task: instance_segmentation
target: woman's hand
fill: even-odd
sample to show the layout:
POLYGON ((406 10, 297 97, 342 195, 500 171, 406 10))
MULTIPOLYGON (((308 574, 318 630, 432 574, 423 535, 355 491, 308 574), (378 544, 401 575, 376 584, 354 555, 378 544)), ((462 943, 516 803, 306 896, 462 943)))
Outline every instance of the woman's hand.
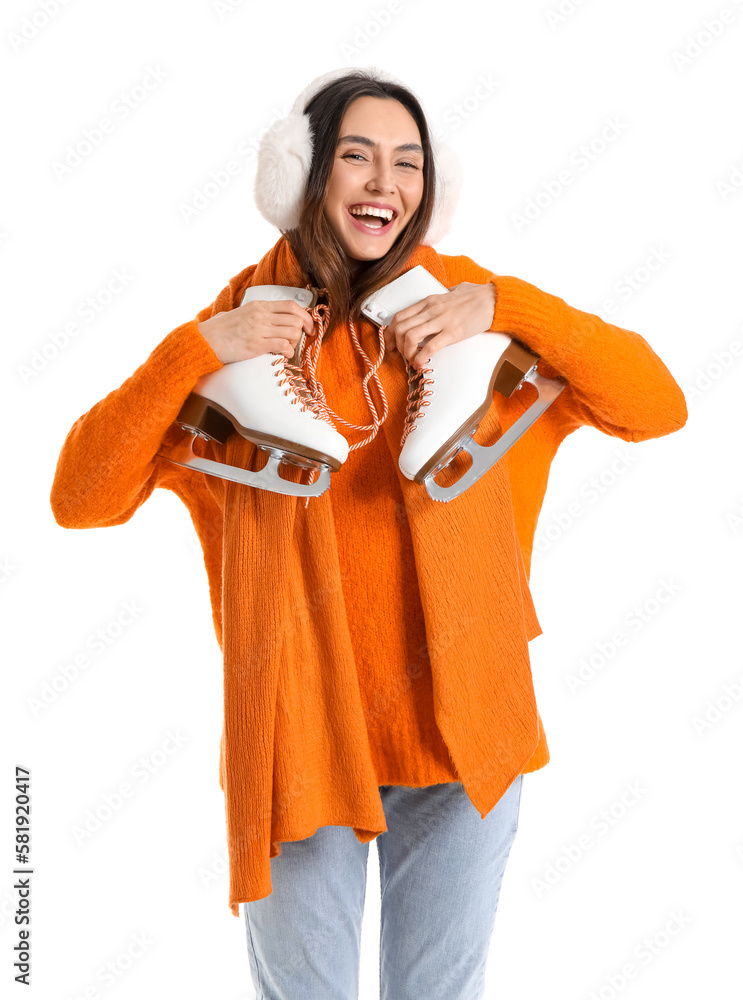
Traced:
POLYGON ((421 369, 430 360, 431 356, 442 348, 488 330, 492 325, 496 299, 496 291, 493 282, 483 284, 463 282, 452 287, 445 293, 429 295, 413 305, 397 312, 384 332, 386 351, 396 350, 417 369, 421 369))
POLYGON ((309 312, 293 300, 268 301, 253 299, 234 309, 219 313, 198 324, 199 332, 210 345, 223 364, 245 360, 273 352, 292 357, 303 330, 308 334, 312 333, 314 321, 309 312))

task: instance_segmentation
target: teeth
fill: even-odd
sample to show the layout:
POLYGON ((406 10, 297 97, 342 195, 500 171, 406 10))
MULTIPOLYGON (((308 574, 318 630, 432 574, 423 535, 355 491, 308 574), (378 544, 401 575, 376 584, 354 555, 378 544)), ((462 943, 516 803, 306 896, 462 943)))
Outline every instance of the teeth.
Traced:
POLYGON ((389 209, 382 209, 364 205, 349 207, 349 212, 354 215, 374 215, 389 221, 393 218, 394 214, 393 210, 389 209))

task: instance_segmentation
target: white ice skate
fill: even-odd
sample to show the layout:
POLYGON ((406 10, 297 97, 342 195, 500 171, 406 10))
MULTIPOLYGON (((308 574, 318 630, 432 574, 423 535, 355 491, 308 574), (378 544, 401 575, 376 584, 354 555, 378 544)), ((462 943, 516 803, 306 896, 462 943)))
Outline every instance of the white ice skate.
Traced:
MULTIPOLYGON (((198 379, 175 421, 191 436, 174 447, 157 453, 169 461, 204 473, 265 490, 300 497, 320 496, 330 487, 330 471, 338 471, 350 452, 348 442, 337 430, 306 384, 301 369, 305 336, 303 332, 292 359, 276 352, 228 364, 198 379), (198 436, 224 444, 235 431, 270 454, 266 466, 257 472, 200 457, 193 452, 193 443, 198 436), (317 481, 309 484, 292 482, 279 475, 282 462, 320 472, 317 481)), ((275 285, 258 285, 247 288, 241 304, 253 299, 273 301, 292 299, 311 310, 318 300, 317 290, 275 285)))
MULTIPOLYGON (((424 485, 432 499, 446 502, 462 494, 499 460, 548 407, 567 384, 563 377, 549 379, 536 372, 538 356, 504 333, 488 331, 444 347, 433 355, 429 364, 418 372, 406 362, 409 377, 408 410, 399 462, 400 469, 407 478, 424 485), (527 381, 536 386, 538 398, 492 446, 481 446, 473 438, 492 401, 494 389, 508 398, 527 381), (470 455, 472 465, 450 487, 442 487, 433 479, 462 449, 470 455)), ((419 264, 368 297, 362 307, 362 312, 380 327, 389 324, 395 313, 432 294, 441 294, 449 290, 419 264)))

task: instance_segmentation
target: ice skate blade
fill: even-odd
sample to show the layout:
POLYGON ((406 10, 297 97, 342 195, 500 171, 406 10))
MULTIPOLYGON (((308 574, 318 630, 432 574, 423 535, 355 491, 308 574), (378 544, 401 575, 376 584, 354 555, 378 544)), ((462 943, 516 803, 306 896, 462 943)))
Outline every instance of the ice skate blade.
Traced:
POLYGON ((330 470, 327 465, 305 461, 301 466, 305 468, 318 468, 320 472, 317 482, 310 484, 295 483, 282 478, 279 474, 279 468, 283 460, 293 465, 299 464, 290 460, 295 456, 289 456, 277 449, 270 449, 266 466, 261 471, 255 472, 204 458, 195 454, 192 446, 195 434, 187 442, 183 442, 167 451, 158 452, 159 456, 174 464, 244 485, 280 494, 299 497, 319 497, 330 487, 330 470))
POLYGON ((479 445, 473 438, 477 426, 442 457, 434 467, 425 472, 426 466, 414 477, 416 482, 423 483, 430 497, 435 501, 447 502, 461 495, 501 459, 512 446, 551 404, 568 383, 561 375, 551 379, 542 376, 535 368, 523 378, 536 386, 538 398, 492 446, 479 445), (442 486, 435 482, 434 476, 450 463, 460 451, 466 451, 470 456, 472 465, 456 482, 447 487, 442 486))

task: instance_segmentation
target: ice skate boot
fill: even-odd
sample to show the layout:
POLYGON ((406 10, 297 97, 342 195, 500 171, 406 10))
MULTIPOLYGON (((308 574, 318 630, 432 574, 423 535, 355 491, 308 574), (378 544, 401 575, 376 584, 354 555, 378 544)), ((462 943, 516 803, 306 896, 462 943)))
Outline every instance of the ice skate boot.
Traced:
MULTIPOLYGON (((303 332, 292 359, 276 352, 228 364, 198 379, 175 421, 190 436, 175 446, 157 453, 169 461, 204 473, 272 492, 301 497, 319 496, 330 487, 330 471, 338 471, 349 453, 348 441, 335 429, 324 405, 308 388, 302 368, 307 338, 303 332), (224 444, 235 431, 269 454, 267 465, 257 472, 200 457, 193 452, 193 443, 197 436, 224 444), (279 471, 283 462, 320 472, 315 483, 292 482, 280 476, 279 471)), ((317 321, 318 290, 276 285, 258 285, 247 288, 241 304, 253 299, 273 301, 292 299, 311 311, 317 321)))
MULTIPOLYGON (((424 485, 432 499, 447 502, 462 494, 501 458, 557 397, 567 383, 561 376, 549 380, 536 371, 539 357, 504 333, 487 331, 443 348, 436 353, 426 367, 417 372, 406 360, 409 379, 408 409, 399 462, 400 469, 407 478, 424 485), (538 398, 492 446, 479 445, 473 438, 492 401, 494 388, 508 398, 527 381, 536 386, 538 398), (433 478, 463 450, 471 456, 471 467, 450 487, 442 487, 433 478)), ((440 294, 449 290, 419 264, 374 293, 363 303, 362 312, 379 326, 389 324, 395 313, 432 294, 440 294)))

